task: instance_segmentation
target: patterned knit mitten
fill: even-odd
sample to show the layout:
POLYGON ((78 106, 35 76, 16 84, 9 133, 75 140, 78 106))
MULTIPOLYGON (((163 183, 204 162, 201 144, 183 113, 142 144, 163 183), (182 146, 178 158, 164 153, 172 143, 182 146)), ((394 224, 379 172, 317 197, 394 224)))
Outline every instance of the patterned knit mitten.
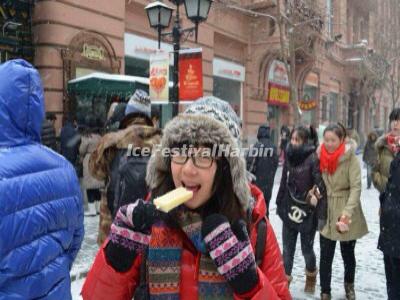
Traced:
POLYGON ((110 234, 109 236, 110 240, 105 249, 107 260, 117 271, 122 272, 129 270, 133 262, 136 255, 143 253, 148 245, 150 240, 150 233, 152 225, 159 219, 161 214, 152 203, 146 202, 140 199, 135 202, 135 203, 123 206, 119 209, 111 226, 110 234))
POLYGON ((210 256, 216 265, 220 274, 223 275, 236 294, 242 294, 251 291, 257 285, 259 280, 257 271, 257 267, 254 255, 247 232, 245 222, 242 220, 236 222, 231 226, 227 218, 220 214, 212 214, 203 221, 202 230, 202 236, 209 252, 210 256))

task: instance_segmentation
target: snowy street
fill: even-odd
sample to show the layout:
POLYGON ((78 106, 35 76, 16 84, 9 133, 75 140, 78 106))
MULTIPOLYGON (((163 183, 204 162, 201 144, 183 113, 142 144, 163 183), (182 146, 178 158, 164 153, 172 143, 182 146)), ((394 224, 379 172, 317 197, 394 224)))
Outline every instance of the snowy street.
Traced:
MULTIPOLYGON (((379 234, 379 221, 378 210, 379 206, 378 193, 374 188, 366 189, 366 170, 363 168, 363 189, 361 198, 364 212, 369 228, 369 234, 357 242, 356 249, 356 258, 357 262, 355 283, 356 297, 363 300, 374 299, 387 299, 383 259, 383 255, 377 248, 377 242, 379 234)), ((89 269, 97 250, 96 240, 97 236, 98 217, 85 218, 85 239, 71 272, 72 280, 72 292, 74 300, 82 299, 79 295, 84 279, 85 273, 89 269)), ((304 270, 304 260, 301 254, 300 244, 300 240, 298 240, 293 271, 293 281, 290 288, 293 298, 301 300, 310 299, 319 299, 319 277, 318 277, 316 293, 312 296, 303 292, 305 279, 304 270)), ((336 300, 345 299, 345 295, 343 283, 343 274, 344 276, 343 264, 340 253, 339 242, 337 244, 332 274, 332 299, 336 300)), ((280 244, 282 239, 281 237, 282 223, 278 216, 276 215, 274 202, 279 186, 281 174, 281 168, 279 168, 276 176, 271 205, 270 219, 280 244)), ((319 262, 319 236, 317 233, 314 247, 317 257, 317 262, 319 262)))

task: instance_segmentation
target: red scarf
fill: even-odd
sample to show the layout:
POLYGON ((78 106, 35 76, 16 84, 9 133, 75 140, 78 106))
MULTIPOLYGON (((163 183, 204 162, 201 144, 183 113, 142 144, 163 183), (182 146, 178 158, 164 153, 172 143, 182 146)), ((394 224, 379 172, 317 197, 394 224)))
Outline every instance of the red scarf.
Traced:
POLYGON ((396 155, 400 150, 400 138, 399 136, 395 136, 391 134, 389 134, 386 136, 386 140, 389 148, 394 155, 396 155))
POLYGON ((336 171, 338 164, 339 158, 344 154, 345 150, 345 143, 343 142, 334 152, 330 153, 327 150, 324 144, 323 143, 321 147, 320 160, 320 168, 321 172, 326 172, 331 175, 336 171))

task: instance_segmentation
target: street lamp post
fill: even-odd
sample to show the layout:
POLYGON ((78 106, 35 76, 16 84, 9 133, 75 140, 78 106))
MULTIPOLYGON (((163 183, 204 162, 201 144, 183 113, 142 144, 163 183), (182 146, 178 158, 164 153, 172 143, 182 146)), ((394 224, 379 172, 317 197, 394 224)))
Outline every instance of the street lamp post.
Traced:
POLYGON ((173 76, 173 88, 172 97, 170 97, 170 103, 172 103, 172 118, 178 114, 179 92, 179 59, 180 43, 182 38, 185 34, 189 35, 190 33, 195 32, 195 39, 197 43, 198 29, 198 24, 206 20, 211 6, 212 0, 170 0, 176 7, 176 14, 175 14, 173 27, 171 32, 163 32, 161 31, 169 27, 173 9, 160 1, 156 1, 150 4, 145 7, 149 20, 150 26, 158 31, 158 47, 160 50, 161 36, 171 36, 172 38, 174 55, 173 76), (188 19, 196 25, 194 27, 183 29, 180 20, 180 5, 184 3, 186 14, 188 19))

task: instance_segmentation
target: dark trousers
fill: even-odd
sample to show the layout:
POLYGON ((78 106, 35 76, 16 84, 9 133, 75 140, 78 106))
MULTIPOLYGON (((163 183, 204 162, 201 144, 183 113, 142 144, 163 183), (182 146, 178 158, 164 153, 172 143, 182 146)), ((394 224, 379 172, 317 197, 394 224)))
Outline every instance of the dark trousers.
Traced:
MULTIPOLYGON (((320 276, 321 292, 324 293, 330 294, 331 290, 332 265, 334 257, 336 245, 336 241, 331 240, 324 237, 320 234, 320 276)), ((354 283, 356 263, 354 251, 356 243, 354 239, 353 241, 340 242, 341 254, 344 262, 344 266, 345 274, 344 279, 345 283, 354 283)))
POLYGON ((400 258, 396 258, 385 255, 384 256, 384 260, 387 288, 388 300, 399 300, 400 298, 400 258))
POLYGON ((100 201, 101 197, 101 194, 99 189, 87 189, 86 191, 87 193, 88 203, 94 203, 96 201, 100 201))
POLYGON ((285 271, 287 275, 291 275, 293 266, 294 256, 296 248, 297 238, 298 234, 300 234, 301 245, 302 253, 304 257, 307 271, 312 272, 316 271, 316 258, 315 253, 313 247, 316 230, 309 233, 300 233, 296 230, 284 224, 283 225, 282 233, 283 245, 283 255, 285 271))

